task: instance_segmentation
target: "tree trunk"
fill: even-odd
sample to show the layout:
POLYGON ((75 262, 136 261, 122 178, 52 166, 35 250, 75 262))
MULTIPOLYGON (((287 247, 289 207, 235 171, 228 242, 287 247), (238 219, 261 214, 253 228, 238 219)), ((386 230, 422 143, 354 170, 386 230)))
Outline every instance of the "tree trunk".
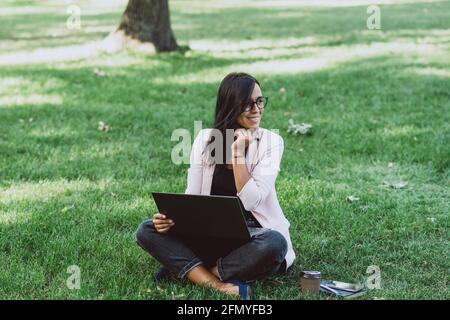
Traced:
POLYGON ((173 51, 178 49, 176 41, 171 28, 169 11, 168 0, 129 0, 128 4, 125 11, 122 16, 119 26, 116 32, 123 32, 128 37, 141 42, 152 42, 157 52, 173 51))

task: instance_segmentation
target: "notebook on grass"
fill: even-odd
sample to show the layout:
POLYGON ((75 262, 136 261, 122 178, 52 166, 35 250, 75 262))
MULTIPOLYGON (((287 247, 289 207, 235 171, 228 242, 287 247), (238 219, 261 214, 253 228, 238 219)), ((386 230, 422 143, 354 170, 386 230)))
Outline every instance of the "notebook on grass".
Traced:
POLYGON ((330 280, 321 280, 320 291, 331 295, 339 298, 350 299, 362 296, 367 292, 362 285, 330 280))

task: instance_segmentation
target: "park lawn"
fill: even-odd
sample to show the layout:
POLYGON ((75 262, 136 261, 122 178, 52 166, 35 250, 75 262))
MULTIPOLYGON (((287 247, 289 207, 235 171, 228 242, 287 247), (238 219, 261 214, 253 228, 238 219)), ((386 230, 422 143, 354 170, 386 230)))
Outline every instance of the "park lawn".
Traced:
POLYGON ((298 257, 288 276, 271 278, 253 284, 258 299, 328 299, 324 296, 302 296, 297 289, 300 270, 320 270, 324 278, 365 283, 367 266, 380 266, 382 288, 368 291, 366 299, 449 299, 449 272, 450 1, 381 5, 382 30, 366 30, 366 6, 270 6, 266 2, 240 1, 238 5, 224 1, 171 1, 172 26, 180 44, 190 44, 192 51, 151 56, 137 51, 76 57, 76 47, 105 37, 116 25, 126 1, 121 0, 108 7, 108 1, 82 2, 82 30, 66 29, 66 8, 54 1, 5 1, 1 8, 4 25, 0 34, 0 299, 222 299, 222 294, 169 280, 156 287, 151 279, 159 265, 135 244, 134 233, 139 223, 156 211, 150 191, 185 192, 187 165, 173 165, 170 151, 177 142, 170 139, 173 129, 184 128, 194 132, 194 120, 203 121, 203 128, 211 125, 217 88, 222 76, 231 71, 246 71, 256 75, 270 99, 261 126, 279 131, 286 145, 277 187, 278 199, 291 225, 291 236, 298 257), (313 124, 312 135, 295 137, 287 132, 288 119, 313 124), (66 285, 68 266, 80 266, 81 289, 71 291, 66 285), (383 182, 409 182, 404 189, 387 188, 383 182), (98 131, 98 121, 106 122, 110 130, 98 131), (73 57, 65 59, 58 48, 65 48, 73 57), (347 196, 359 197, 359 201, 349 202, 347 196))

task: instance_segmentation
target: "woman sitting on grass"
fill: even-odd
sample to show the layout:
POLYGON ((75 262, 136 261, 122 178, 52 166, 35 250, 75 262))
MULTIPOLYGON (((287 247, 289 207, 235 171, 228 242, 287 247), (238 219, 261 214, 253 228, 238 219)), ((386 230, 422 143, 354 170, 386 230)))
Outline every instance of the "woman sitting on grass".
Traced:
POLYGON ((295 257, 289 234, 289 224, 279 205, 275 188, 275 182, 279 169, 284 145, 282 137, 259 126, 268 98, 262 96, 259 82, 253 77, 244 73, 231 73, 224 78, 219 87, 215 112, 214 130, 203 128, 195 139, 191 153, 191 162, 188 174, 186 193, 195 194, 237 196, 245 209, 246 219, 251 236, 251 240, 224 256, 218 256, 213 259, 205 258, 194 253, 195 248, 168 232, 175 223, 160 213, 154 214, 153 219, 143 222, 137 230, 136 238, 139 245, 163 265, 157 277, 171 275, 183 279, 187 279, 196 284, 212 287, 224 293, 239 296, 243 299, 249 299, 252 295, 250 286, 246 282, 277 274, 284 274, 294 261, 295 257), (224 141, 222 155, 231 155, 231 159, 216 156, 213 131, 221 133, 224 141), (226 129, 233 129, 231 141, 227 141, 226 129))

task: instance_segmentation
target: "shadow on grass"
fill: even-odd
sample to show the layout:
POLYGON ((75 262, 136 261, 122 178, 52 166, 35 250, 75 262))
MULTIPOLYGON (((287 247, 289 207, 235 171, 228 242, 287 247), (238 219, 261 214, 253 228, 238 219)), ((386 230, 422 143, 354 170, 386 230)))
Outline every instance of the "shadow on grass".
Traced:
MULTIPOLYGON (((381 5, 383 21, 382 31, 368 31, 366 25, 366 6, 344 7, 303 7, 285 8, 281 7, 261 8, 219 8, 195 13, 191 11, 185 12, 175 4, 172 9, 172 21, 175 34, 180 43, 203 40, 222 41, 233 41, 269 39, 299 39, 311 37, 320 45, 331 46, 346 44, 366 43, 376 41, 390 41, 399 35, 409 39, 415 39, 419 30, 447 30, 449 18, 449 2, 432 2, 430 3, 400 4, 381 5)), ((61 9, 62 14, 38 13, 31 15, 13 15, 1 17, 6 27, 0 31, 0 40, 10 41, 15 50, 25 50, 54 47, 64 45, 79 44, 93 40, 100 40, 117 27, 121 12, 92 15, 87 14, 83 15, 82 30, 69 30, 66 26, 67 14, 61 9)))
MULTIPOLYGON (((155 75, 175 72, 181 76, 192 69, 208 67, 208 63, 225 65, 232 61, 206 61, 198 57, 176 64, 145 70, 135 67, 128 67, 109 77, 96 77, 89 68, 50 70, 46 68, 7 68, 9 77, 25 77, 39 83, 50 77, 59 79, 60 87, 43 90, 41 94, 61 94, 64 103, 60 105, 18 105, 1 110, 3 162, 6 170, 2 170, 2 179, 36 179, 60 177, 77 178, 86 175, 93 180, 107 176, 126 177, 136 175, 145 178, 145 171, 152 175, 171 170, 170 150, 177 143, 170 141, 171 132, 177 128, 185 128, 193 132, 193 120, 202 120, 204 128, 211 126, 217 84, 169 84, 153 82, 155 75), (113 129, 109 132, 97 131, 98 121, 106 121, 113 129), (18 121, 29 117, 35 119, 30 123, 18 121)), ((449 165, 448 149, 444 147, 449 134, 447 126, 448 92, 449 78, 422 74, 411 75, 402 71, 418 65, 397 59, 380 57, 341 65, 331 70, 298 75, 263 76, 263 90, 271 96, 271 108, 264 116, 263 127, 278 128, 287 140, 287 148, 295 152, 296 145, 308 150, 320 165, 331 165, 342 157, 365 157, 388 161, 403 161, 409 163, 431 163, 437 174, 444 174, 449 165), (296 139, 286 134, 288 118, 314 123, 314 139, 296 139), (278 92, 281 87, 285 88, 285 93, 278 92)), ((175 167, 173 173, 180 174, 185 168, 175 167)), ((299 162, 308 161, 302 157, 299 162)))
MULTIPOLYGON (((175 30, 178 37, 183 40, 195 39, 236 40, 293 38, 330 36, 335 38, 336 44, 366 42, 381 36, 374 31, 372 35, 360 33, 367 31, 366 20, 368 16, 366 12, 367 5, 349 7, 301 7, 281 8, 277 7, 265 8, 221 8, 205 12, 191 13, 185 13, 176 9, 172 11, 173 21, 196 26, 185 30, 175 30), (203 27, 208 24, 208 28, 203 27)), ((449 17, 448 10, 449 2, 434 2, 432 3, 398 4, 386 4, 380 6, 382 14, 383 24, 382 28, 383 32, 396 31, 404 29, 412 30, 423 29, 441 29, 449 17), (411 16, 419 17, 420 22, 415 19, 410 19, 411 16)))

